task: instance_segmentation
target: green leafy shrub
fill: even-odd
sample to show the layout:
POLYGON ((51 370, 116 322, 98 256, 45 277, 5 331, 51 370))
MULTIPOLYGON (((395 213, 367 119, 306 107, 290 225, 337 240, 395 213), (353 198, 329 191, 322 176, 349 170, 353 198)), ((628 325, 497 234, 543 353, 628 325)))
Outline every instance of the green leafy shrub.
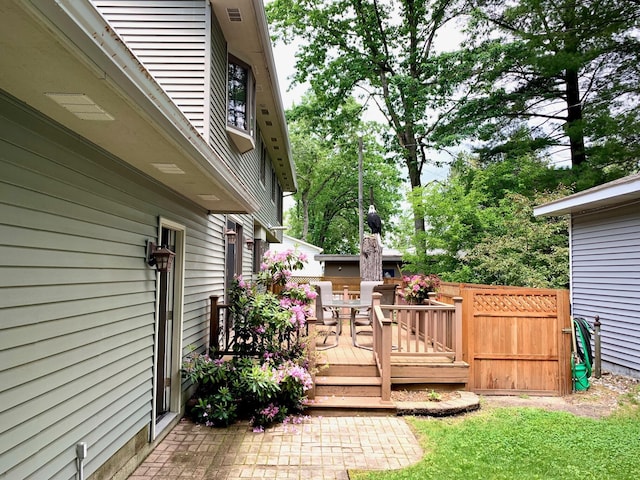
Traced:
POLYGON ((301 413, 304 408, 305 392, 312 387, 307 350, 306 321, 313 313, 309 304, 318 294, 308 285, 299 285, 290 281, 292 270, 303 267, 304 255, 289 251, 277 253, 267 252, 257 284, 246 283, 241 277, 236 278, 229 293, 229 313, 233 320, 236 355, 227 359, 195 352, 188 355, 183 364, 183 375, 198 387, 191 414, 195 421, 211 426, 228 426, 239 418, 248 418, 256 430, 260 431, 272 424, 281 422, 289 415, 301 413))

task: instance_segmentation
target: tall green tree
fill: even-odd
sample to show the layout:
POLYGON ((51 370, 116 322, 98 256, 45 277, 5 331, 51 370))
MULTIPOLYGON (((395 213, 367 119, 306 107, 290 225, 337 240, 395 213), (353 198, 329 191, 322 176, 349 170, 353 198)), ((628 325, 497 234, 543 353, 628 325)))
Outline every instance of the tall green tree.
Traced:
POLYGON ((466 52, 476 59, 477 72, 470 80, 475 89, 457 112, 459 122, 446 126, 465 136, 472 135, 486 142, 483 153, 490 157, 501 159, 504 153, 515 147, 522 148, 523 142, 531 152, 542 148, 567 149, 573 167, 585 164, 588 158, 593 167, 616 166, 622 173, 637 171, 640 157, 639 127, 640 40, 638 36, 640 17, 640 3, 636 1, 606 0, 476 0, 470 28, 472 36, 466 52), (514 139, 513 132, 524 128, 531 133, 514 139))
POLYGON ((361 107, 351 98, 336 111, 333 121, 324 121, 314 106, 315 97, 307 96, 300 105, 295 106, 287 112, 290 134, 292 153, 295 160, 298 180, 298 191, 294 194, 295 206, 289 213, 289 222, 291 235, 323 248, 325 253, 344 254, 355 254, 359 252, 358 165, 358 136, 363 137, 363 175, 364 207, 368 206, 369 192, 373 192, 373 197, 377 211, 385 222, 383 233, 393 229, 392 219, 397 212, 401 196, 399 192, 401 176, 395 163, 384 157, 383 149, 379 142, 379 127, 373 123, 361 123, 359 117, 361 107))
POLYGON ((566 218, 540 219, 532 217, 533 206, 568 194, 569 190, 561 185, 562 178, 572 179, 570 171, 560 171, 548 168, 546 163, 533 157, 512 157, 485 167, 472 157, 465 156, 458 159, 446 181, 433 183, 414 193, 410 200, 419 204, 430 228, 422 236, 422 249, 407 252, 408 269, 438 274, 445 280, 476 283, 565 288, 568 283, 568 223, 566 218))
MULTIPOLYGON (((317 107, 324 112, 332 112, 354 93, 362 95, 365 103, 375 103, 386 119, 391 137, 389 148, 396 153, 396 159, 407 168, 411 188, 421 187, 423 167, 431 161, 433 149, 442 147, 450 137, 447 133, 434 137, 437 126, 450 111, 449 99, 466 74, 456 55, 437 53, 436 38, 443 28, 459 15, 464 1, 460 0, 275 0, 266 6, 272 28, 284 43, 295 39, 302 43, 296 57, 295 82, 309 82, 317 101, 317 107)), ((418 214, 414 214, 415 231, 424 231, 424 219, 418 214)))

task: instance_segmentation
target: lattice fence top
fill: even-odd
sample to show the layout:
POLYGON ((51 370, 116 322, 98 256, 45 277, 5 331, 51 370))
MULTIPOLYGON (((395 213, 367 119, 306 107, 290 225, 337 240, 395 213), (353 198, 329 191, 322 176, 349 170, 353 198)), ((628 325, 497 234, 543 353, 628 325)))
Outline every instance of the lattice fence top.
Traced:
POLYGON ((557 312, 557 295, 551 294, 511 294, 488 292, 476 292, 473 297, 473 310, 476 312, 520 312, 543 313, 553 313, 557 312))

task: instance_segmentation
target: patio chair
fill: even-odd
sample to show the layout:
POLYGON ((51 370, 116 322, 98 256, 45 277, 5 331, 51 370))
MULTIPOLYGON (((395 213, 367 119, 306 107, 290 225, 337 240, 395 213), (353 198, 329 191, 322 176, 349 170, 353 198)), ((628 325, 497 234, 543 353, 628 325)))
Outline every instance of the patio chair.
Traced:
POLYGON ((341 331, 341 323, 339 318, 335 309, 323 306, 327 303, 330 303, 332 299, 332 283, 323 281, 321 282, 310 282, 318 294, 315 300, 316 308, 316 316, 318 323, 328 327, 325 332, 323 344, 326 344, 329 334, 335 331, 335 343, 324 347, 316 348, 319 350, 325 350, 329 348, 333 348, 339 346, 339 338, 341 331))
POLYGON ((396 294, 397 284, 383 284, 374 286, 373 291, 375 293, 381 293, 381 305, 395 305, 396 299, 396 294))
POLYGON ((363 281, 360 285, 360 300, 363 307, 354 312, 351 323, 351 333, 353 345, 357 347, 371 350, 372 348, 360 345, 357 342, 357 333, 372 335, 372 331, 357 332, 357 327, 372 326, 371 311, 371 307, 373 291, 376 286, 381 286, 383 282, 377 281, 363 281))

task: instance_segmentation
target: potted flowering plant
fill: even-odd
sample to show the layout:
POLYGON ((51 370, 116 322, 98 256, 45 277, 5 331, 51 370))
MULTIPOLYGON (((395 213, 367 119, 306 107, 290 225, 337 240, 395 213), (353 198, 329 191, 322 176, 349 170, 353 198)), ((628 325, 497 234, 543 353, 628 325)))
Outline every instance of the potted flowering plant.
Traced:
POLYGON ((441 280, 437 275, 433 274, 426 275, 422 274, 415 274, 417 275, 403 276, 403 287, 400 291, 400 296, 405 299, 406 302, 412 304, 422 304, 428 297, 428 293, 437 291, 440 285, 441 280))

